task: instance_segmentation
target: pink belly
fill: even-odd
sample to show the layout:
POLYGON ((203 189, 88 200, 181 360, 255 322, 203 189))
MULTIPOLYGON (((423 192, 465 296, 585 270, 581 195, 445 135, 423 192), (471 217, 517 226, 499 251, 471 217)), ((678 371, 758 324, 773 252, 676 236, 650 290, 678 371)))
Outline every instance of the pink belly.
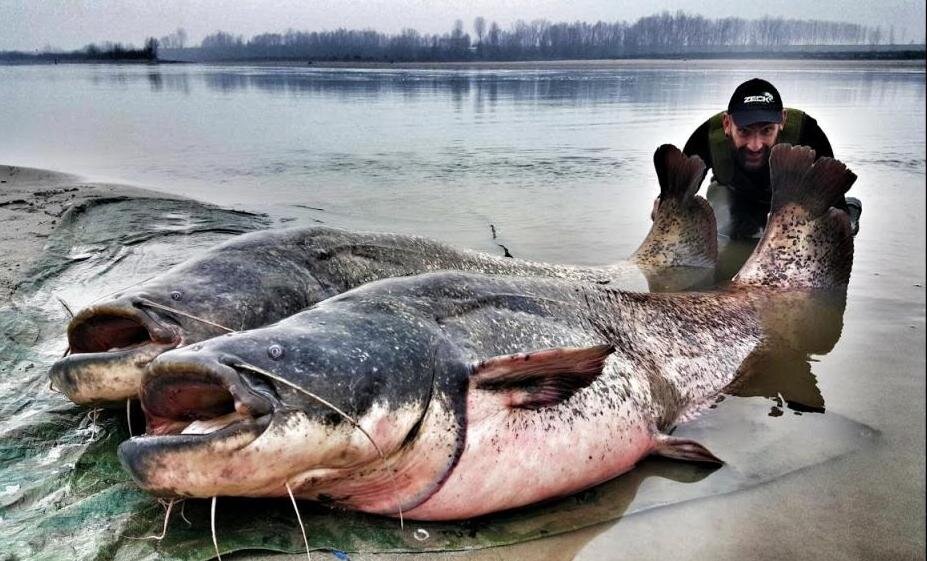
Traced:
POLYGON ((542 412, 520 410, 509 412, 516 417, 509 422, 504 419, 487 420, 476 427, 468 427, 467 445, 457 465, 444 485, 428 500, 405 514, 411 519, 434 520, 462 519, 521 506, 570 494, 608 480, 629 470, 652 450, 653 440, 648 423, 641 419, 595 417, 557 424, 553 417, 547 423, 542 412))

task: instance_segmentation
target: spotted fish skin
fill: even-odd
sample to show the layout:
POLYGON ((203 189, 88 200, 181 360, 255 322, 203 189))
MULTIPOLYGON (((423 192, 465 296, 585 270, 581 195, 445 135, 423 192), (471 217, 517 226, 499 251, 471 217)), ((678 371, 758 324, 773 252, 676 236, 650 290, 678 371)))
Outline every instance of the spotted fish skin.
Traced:
POLYGON ((824 157, 815 161, 815 152, 812 148, 781 144, 773 147, 770 158, 772 199, 770 216, 763 236, 754 252, 735 277, 732 283, 742 286, 765 286, 783 288, 843 289, 848 286, 854 253, 854 240, 848 213, 833 207, 834 203, 851 188, 857 176, 838 160, 824 157))
POLYGON ((426 238, 396 234, 352 232, 326 227, 299 228, 257 232, 234 238, 145 282, 81 310, 68 325, 68 339, 72 355, 55 363, 50 372, 52 385, 76 403, 87 405, 115 405, 137 396, 139 380, 146 365, 161 352, 230 332, 256 328, 282 319, 323 300, 375 280, 445 270, 458 270, 497 275, 535 276, 586 281, 622 287, 645 287, 651 277, 678 289, 712 278, 716 259, 714 219, 709 207, 691 202, 704 174, 704 166, 682 165, 687 159, 674 147, 661 147, 655 162, 663 191, 671 192, 642 248, 631 260, 600 267, 558 265, 496 256, 457 248, 426 238), (684 275, 662 275, 670 268, 681 268, 684 275), (691 233, 684 240, 678 235, 679 230, 691 233), (669 184, 681 186, 669 191, 662 186, 669 184), (683 202, 679 190, 688 189, 683 202), (662 226, 673 222, 672 232, 662 226))
MULTIPOLYGON (((815 314, 817 293, 850 274, 842 269, 808 277, 790 266, 777 270, 770 257, 805 260, 807 229, 798 229, 794 243, 771 236, 758 246, 743 276, 727 290, 712 293, 636 294, 582 281, 446 271, 372 282, 329 299, 268 327, 226 335, 159 355, 148 368, 140 386, 150 434, 119 445, 120 460, 141 488, 162 496, 284 496, 290 488, 300 497, 367 512, 425 520, 465 519, 568 494, 624 473, 649 454, 716 464, 720 460, 698 443, 669 436, 671 427, 702 412, 772 346, 794 344, 806 352, 833 343, 801 335, 804 308, 815 314), (219 423, 211 419, 238 420, 205 435, 188 429, 219 423)), ((809 192, 792 189, 779 201, 773 223, 795 206, 821 218, 806 202, 809 192)), ((771 161, 809 174, 813 166, 802 149, 787 148, 771 161)), ((822 179, 802 182, 809 189, 825 188, 830 176, 848 177, 833 160, 821 159, 822 179)), ((846 251, 853 243, 838 236, 830 238, 832 252, 846 251)), ((841 269, 853 257, 826 261, 841 269)))

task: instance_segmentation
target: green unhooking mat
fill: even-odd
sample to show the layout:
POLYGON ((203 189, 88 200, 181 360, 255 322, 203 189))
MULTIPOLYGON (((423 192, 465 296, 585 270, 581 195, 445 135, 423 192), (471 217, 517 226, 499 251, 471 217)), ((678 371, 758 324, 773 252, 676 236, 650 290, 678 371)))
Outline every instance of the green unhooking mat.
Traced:
MULTIPOLYGON (((141 281, 232 235, 268 226, 265 217, 215 208, 190 201, 115 198, 95 200, 69 211, 9 305, 0 308, 0 560, 138 560, 142 559, 205 560, 216 556, 210 530, 210 502, 193 500, 172 504, 165 534, 160 541, 167 505, 138 490, 120 467, 115 452, 118 444, 129 437, 126 410, 91 410, 75 406, 48 388, 47 369, 66 349, 67 306, 75 310, 118 290, 141 281)), ((757 397, 731 397, 675 433, 700 440, 728 464, 717 470, 663 460, 646 460, 633 471, 610 482, 566 498, 457 523, 406 522, 404 528, 394 519, 333 510, 309 502, 298 503, 310 548, 334 551, 343 559, 352 552, 418 552, 474 549, 515 543, 571 531, 665 505, 745 489, 852 452, 872 443, 878 436, 874 430, 830 412, 823 414, 823 400, 812 407, 786 407, 775 392, 746 393, 757 397)), ((302 535, 290 501, 219 498, 216 512, 217 540, 221 554, 248 549, 295 553, 304 551, 302 535)), ((776 382, 812 388, 813 400, 821 400, 806 361, 794 368, 795 381, 776 382)))

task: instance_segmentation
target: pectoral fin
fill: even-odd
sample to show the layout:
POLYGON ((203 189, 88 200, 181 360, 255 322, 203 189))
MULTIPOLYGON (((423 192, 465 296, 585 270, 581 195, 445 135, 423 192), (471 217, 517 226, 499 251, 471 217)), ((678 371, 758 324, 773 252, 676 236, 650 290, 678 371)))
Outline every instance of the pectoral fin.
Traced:
POLYGON ((678 460, 718 465, 722 465, 725 463, 718 458, 702 445, 692 440, 674 437, 660 433, 656 438, 655 447, 652 454, 678 460))
POLYGON ((603 372, 605 359, 615 350, 610 344, 588 347, 568 347, 548 349, 534 352, 497 356, 476 364, 471 375, 471 387, 480 390, 505 393, 508 405, 514 408, 536 409, 551 406, 566 400, 579 390, 589 385, 603 372))

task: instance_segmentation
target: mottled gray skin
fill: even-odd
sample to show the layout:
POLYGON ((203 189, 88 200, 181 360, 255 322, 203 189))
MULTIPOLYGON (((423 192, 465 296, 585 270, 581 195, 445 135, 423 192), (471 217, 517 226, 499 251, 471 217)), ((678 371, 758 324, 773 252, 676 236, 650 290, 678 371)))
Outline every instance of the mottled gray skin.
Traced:
MULTIPOLYGON (((675 235, 651 232, 631 261, 603 267, 583 267, 549 264, 494 256, 461 249, 420 237, 378 233, 358 233, 320 227, 258 232, 237 237, 148 281, 81 310, 68 325, 70 355, 54 364, 50 372, 52 385, 78 404, 115 404, 137 396, 138 382, 144 368, 158 353, 225 333, 268 325, 330 297, 374 280, 450 269, 504 275, 528 275, 587 281, 623 287, 640 283, 644 275, 664 289, 683 288, 712 277, 716 255, 714 222, 710 207, 691 190, 684 204, 669 204, 659 212, 654 229, 668 222, 697 233, 681 244, 675 235), (670 219, 666 215, 678 212, 680 216, 670 219), (674 251, 679 259, 667 258, 674 251)), ((657 166, 662 184, 671 181, 697 190, 705 169, 679 165, 686 160, 676 148, 663 146, 657 166)))
POLYGON ((570 493, 620 474, 649 453, 675 454, 665 430, 709 404, 737 377, 743 363, 769 340, 758 310, 767 297, 763 291, 713 294, 645 295, 561 280, 517 278, 446 272, 372 283, 331 299, 270 327, 219 337, 155 358, 144 378, 141 396, 151 432, 176 435, 138 437, 120 446, 120 458, 140 486, 161 496, 285 496, 287 482, 298 496, 365 511, 396 515, 401 507, 407 517, 426 519, 464 518, 570 493), (504 383, 473 383, 486 359, 553 348, 589 348, 603 345, 612 347, 600 374, 576 387, 569 384, 570 375, 509 380, 504 383), (327 400, 365 426, 388 458, 383 461, 344 419, 329 408, 286 385, 241 367, 242 363, 272 373, 327 400), (481 408, 516 392, 534 392, 549 383, 551 392, 538 407, 501 406, 489 416, 481 408), (246 414, 235 424, 208 435, 176 434, 193 420, 220 417, 234 410, 246 414), (496 488, 470 487, 476 475, 496 488), (539 479, 524 489, 525 477, 539 479), (304 450, 300 440, 317 443, 304 450), (537 466, 525 454, 540 456, 537 466), (563 447, 564 437, 575 441, 563 447))
POLYGON ((455 248, 423 238, 391 234, 349 232, 330 228, 317 227, 261 232, 244 235, 223 244, 148 281, 80 311, 70 323, 68 333, 71 355, 57 362, 50 371, 52 385, 80 405, 119 402, 135 397, 142 368, 158 353, 225 333, 263 326, 293 314, 320 301, 373 280, 452 268, 495 274, 524 274, 588 280, 621 285, 640 271, 629 262, 601 268, 561 266, 493 256, 455 248), (211 322, 206 323, 164 310, 162 305, 211 322))
MULTIPOLYGON (((576 281, 445 272, 375 282, 347 292, 269 327, 225 336, 163 354, 152 362, 142 381, 141 397, 150 434, 121 444, 119 457, 140 487, 163 496, 283 496, 291 488, 298 496, 364 511, 427 520, 468 518, 571 493, 621 474, 650 453, 694 461, 719 461, 697 443, 666 436, 667 428, 700 412, 774 345, 804 344, 802 309, 814 313, 815 291, 842 286, 852 261, 852 235, 825 210, 834 192, 845 192, 855 177, 836 160, 823 159, 813 166, 803 149, 774 149, 772 164, 795 171, 806 190, 774 180, 772 189, 785 191, 770 222, 801 208, 805 225, 789 232, 787 243, 771 236, 758 246, 751 260, 765 265, 725 293, 636 294, 576 281), (809 277, 790 265, 803 260, 822 274, 809 277), (774 271, 770 254, 784 259, 782 271, 774 271), (799 289, 784 290, 793 276, 799 289)), ((833 344, 812 339, 811 346, 833 344)))
POLYGON ((822 158, 815 163, 815 153, 812 148, 782 144, 774 147, 770 155, 771 183, 773 190, 770 216, 762 238, 754 252, 732 281, 739 285, 758 285, 785 288, 844 288, 848 285, 854 250, 852 231, 848 214, 832 206, 855 182, 856 176, 837 160, 822 158))
POLYGON ((662 145, 653 155, 661 189, 658 205, 653 217, 653 223, 645 240, 632 256, 632 260, 654 267, 687 267, 714 268, 718 260, 717 231, 714 214, 709 203, 704 198, 695 196, 707 171, 704 162, 697 156, 686 157, 672 145, 662 145))

